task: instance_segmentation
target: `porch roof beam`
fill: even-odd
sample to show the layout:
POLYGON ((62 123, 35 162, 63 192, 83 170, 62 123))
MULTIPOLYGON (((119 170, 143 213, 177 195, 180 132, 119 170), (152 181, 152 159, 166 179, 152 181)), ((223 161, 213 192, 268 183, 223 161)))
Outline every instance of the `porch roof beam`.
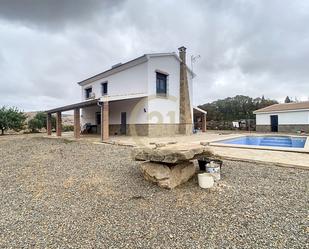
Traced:
POLYGON ((77 108, 83 108, 91 106, 97 105, 98 99, 92 99, 94 100, 90 100, 73 104, 61 107, 60 107, 53 109, 45 111, 46 113, 50 114, 60 112, 68 111, 73 110, 77 108))

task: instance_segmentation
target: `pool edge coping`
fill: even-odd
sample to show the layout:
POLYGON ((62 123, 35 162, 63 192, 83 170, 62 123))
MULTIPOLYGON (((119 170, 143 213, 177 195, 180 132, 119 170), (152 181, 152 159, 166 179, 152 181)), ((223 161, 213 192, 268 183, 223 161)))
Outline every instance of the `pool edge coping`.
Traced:
MULTIPOLYGON (((255 149, 262 150, 275 151, 288 152, 301 153, 308 154, 309 152, 309 137, 307 136, 296 135, 294 136, 288 135, 286 136, 295 137, 304 137, 306 138, 306 142, 303 148, 284 147, 264 146, 244 145, 232 144, 228 144, 218 143, 226 140, 235 139, 233 138, 229 138, 217 140, 209 143, 210 146, 221 147, 235 148, 246 149, 255 149)), ((239 138, 243 137, 252 136, 258 137, 265 136, 285 136, 283 135, 273 135, 269 134, 269 135, 252 134, 250 135, 242 135, 234 138, 239 138)))

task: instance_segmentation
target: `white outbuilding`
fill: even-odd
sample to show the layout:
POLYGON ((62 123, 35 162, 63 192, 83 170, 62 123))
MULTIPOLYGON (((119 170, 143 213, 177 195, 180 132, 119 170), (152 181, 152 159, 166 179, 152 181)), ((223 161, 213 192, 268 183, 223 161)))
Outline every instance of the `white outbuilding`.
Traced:
POLYGON ((254 113, 256 116, 256 130, 260 132, 304 132, 309 133, 309 101, 305 102, 289 103, 279 104, 275 104, 255 111, 254 113))

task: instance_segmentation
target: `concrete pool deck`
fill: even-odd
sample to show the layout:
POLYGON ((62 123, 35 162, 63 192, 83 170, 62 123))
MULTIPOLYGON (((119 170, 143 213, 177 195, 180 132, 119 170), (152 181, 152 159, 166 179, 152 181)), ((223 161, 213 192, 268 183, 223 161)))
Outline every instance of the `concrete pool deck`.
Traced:
MULTIPOLYGON (((259 163, 270 164, 275 166, 290 167, 309 169, 309 147, 308 140, 304 149, 290 148, 288 150, 283 148, 276 148, 272 147, 268 148, 254 147, 250 148, 244 146, 234 147, 222 145, 218 146, 217 145, 216 141, 241 137, 243 136, 250 135, 259 136, 270 135, 274 136, 274 134, 244 133, 231 133, 226 131, 222 132, 211 132, 196 134, 189 136, 183 136, 151 138, 146 137, 140 138, 125 137, 117 138, 113 137, 113 141, 117 144, 137 146, 147 146, 151 147, 153 143, 176 143, 168 146, 174 149, 179 148, 184 148, 201 146, 201 142, 215 154, 226 159, 242 161, 253 161, 259 163)), ((285 134, 277 134, 280 135, 287 135, 285 134)))
MULTIPOLYGON (((110 136, 110 143, 112 144, 136 147, 153 147, 153 143, 165 143, 172 148, 191 148, 201 146, 201 144, 207 145, 207 147, 215 154, 226 159, 242 161, 251 161, 259 163, 265 163, 276 166, 291 167, 306 169, 309 169, 309 151, 308 140, 305 146, 305 149, 298 151, 294 151, 283 149, 271 150, 258 148, 248 148, 240 146, 235 147, 218 145, 216 141, 240 137, 248 135, 263 136, 270 135, 274 136, 274 134, 257 133, 253 132, 247 133, 249 132, 217 131, 208 131, 205 133, 200 133, 189 136, 184 136, 180 135, 171 137, 142 137, 120 136, 110 136)), ((92 136, 82 136, 82 140, 86 142, 91 142, 97 144, 101 144, 99 136, 92 136)), ((64 133, 62 138, 73 139, 73 133, 64 133)), ((281 135, 286 136, 287 134, 275 134, 276 135, 281 135)), ((288 134, 294 136, 298 136, 296 135, 288 134)))

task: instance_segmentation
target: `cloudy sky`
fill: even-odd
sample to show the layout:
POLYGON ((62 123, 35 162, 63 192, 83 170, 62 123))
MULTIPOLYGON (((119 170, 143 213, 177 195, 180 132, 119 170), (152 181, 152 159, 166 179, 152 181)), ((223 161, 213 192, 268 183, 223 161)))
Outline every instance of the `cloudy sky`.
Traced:
POLYGON ((26 111, 47 109, 80 101, 80 90, 76 82, 108 69, 111 65, 132 59, 145 53, 156 52, 176 52, 178 47, 182 45, 187 46, 188 56, 200 54, 201 58, 193 65, 197 76, 194 81, 195 93, 195 105, 238 94, 248 95, 254 97, 263 95, 282 101, 286 95, 303 100, 309 99, 309 0, 148 0, 84 0, 0 0, 0 105, 16 106, 26 111))

